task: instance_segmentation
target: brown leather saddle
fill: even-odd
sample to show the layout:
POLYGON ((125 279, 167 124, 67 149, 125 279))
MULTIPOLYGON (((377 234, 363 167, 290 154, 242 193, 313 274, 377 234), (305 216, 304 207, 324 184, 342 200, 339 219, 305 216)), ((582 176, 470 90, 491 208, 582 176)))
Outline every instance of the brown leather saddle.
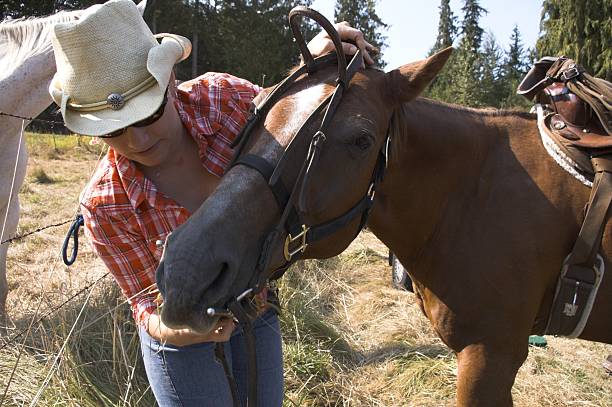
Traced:
POLYGON ((590 197, 581 229, 572 250, 563 263, 545 333, 574 337, 579 336, 587 322, 599 286, 603 278, 604 262, 599 252, 604 227, 608 219, 608 212, 612 199, 612 84, 599 78, 592 77, 579 65, 567 57, 545 57, 536 63, 519 85, 517 93, 522 95, 545 107, 544 130, 550 139, 576 164, 578 171, 593 183, 590 197))

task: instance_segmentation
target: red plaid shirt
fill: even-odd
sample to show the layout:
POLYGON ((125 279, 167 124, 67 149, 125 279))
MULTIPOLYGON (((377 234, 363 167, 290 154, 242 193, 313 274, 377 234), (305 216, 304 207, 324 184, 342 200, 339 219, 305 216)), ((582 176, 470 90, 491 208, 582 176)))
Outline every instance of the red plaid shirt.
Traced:
MULTIPOLYGON (((84 219, 85 232, 95 251, 105 263, 130 303, 136 323, 146 326, 150 314, 156 310, 155 295, 150 292, 155 283, 155 272, 163 250, 155 244, 157 240, 165 241, 166 236, 190 216, 189 211, 157 190, 155 185, 132 162, 110 148, 107 154, 100 162, 93 177, 81 194, 81 209, 84 219)), ((221 176, 227 167, 233 153, 229 145, 238 134, 247 120, 250 103, 261 89, 245 80, 221 73, 209 73, 179 85, 176 105, 181 121, 198 145, 202 164, 211 173, 221 176)))

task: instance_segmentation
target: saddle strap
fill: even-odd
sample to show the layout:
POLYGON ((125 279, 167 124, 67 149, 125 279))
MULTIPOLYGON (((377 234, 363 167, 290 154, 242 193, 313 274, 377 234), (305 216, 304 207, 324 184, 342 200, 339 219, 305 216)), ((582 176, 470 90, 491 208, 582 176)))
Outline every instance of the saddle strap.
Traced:
POLYGON ((595 173, 594 185, 592 189, 587 211, 580 232, 567 262, 571 264, 588 266, 590 270, 595 263, 595 259, 600 247, 603 231, 609 207, 612 200, 612 156, 600 156, 591 159, 595 173))
POLYGON ((556 334, 574 338, 580 335, 587 321, 599 286, 602 280, 604 267, 603 259, 598 254, 605 224, 612 199, 612 155, 592 157, 591 161, 595 172, 595 176, 586 214, 577 239, 572 250, 565 260, 557 286, 546 331, 547 334, 556 334))

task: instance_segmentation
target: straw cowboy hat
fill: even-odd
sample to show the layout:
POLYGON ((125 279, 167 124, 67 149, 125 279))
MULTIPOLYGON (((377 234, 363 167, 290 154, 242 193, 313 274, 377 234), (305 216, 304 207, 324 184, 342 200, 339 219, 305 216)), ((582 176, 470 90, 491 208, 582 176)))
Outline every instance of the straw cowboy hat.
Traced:
POLYGON ((188 57, 191 50, 191 42, 182 36, 171 34, 152 35, 135 4, 130 0, 112 0, 104 4, 95 5, 85 10, 78 20, 55 25, 53 40, 57 71, 48 89, 53 99, 59 106, 67 128, 81 135, 102 136, 135 123, 152 115, 162 103, 174 65, 188 57))

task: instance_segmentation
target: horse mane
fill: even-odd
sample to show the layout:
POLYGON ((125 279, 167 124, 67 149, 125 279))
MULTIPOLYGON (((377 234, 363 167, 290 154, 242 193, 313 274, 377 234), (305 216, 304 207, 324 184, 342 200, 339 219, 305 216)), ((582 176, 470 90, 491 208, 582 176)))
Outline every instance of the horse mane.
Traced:
MULTIPOLYGON (((516 109, 500 109, 492 107, 474 108, 435 100, 424 97, 420 97, 416 100, 420 102, 445 111, 445 113, 467 114, 476 116, 495 117, 506 117, 511 116, 520 117, 526 119, 533 119, 537 117, 536 113, 531 113, 516 109)), ((405 102, 400 110, 403 111, 406 104, 405 102)))
POLYGON ((76 19, 81 11, 62 11, 46 17, 38 18, 31 17, 0 21, 0 66, 3 66, 3 77, 7 77, 28 58, 51 51, 51 35, 53 26, 58 23, 70 21, 76 19))
POLYGON ((411 146, 404 137, 398 137, 403 134, 407 134, 407 123, 411 122, 410 118, 414 116, 414 109, 415 105, 434 110, 441 117, 451 120, 455 119, 460 121, 466 119, 480 121, 487 118, 517 118, 531 120, 535 120, 538 115, 515 109, 498 109, 490 107, 486 108, 474 108, 443 102, 423 97, 418 97, 417 99, 409 102, 405 102, 396 108, 391 119, 389 132, 392 136, 392 139, 396 139, 398 149, 408 148, 411 146))

